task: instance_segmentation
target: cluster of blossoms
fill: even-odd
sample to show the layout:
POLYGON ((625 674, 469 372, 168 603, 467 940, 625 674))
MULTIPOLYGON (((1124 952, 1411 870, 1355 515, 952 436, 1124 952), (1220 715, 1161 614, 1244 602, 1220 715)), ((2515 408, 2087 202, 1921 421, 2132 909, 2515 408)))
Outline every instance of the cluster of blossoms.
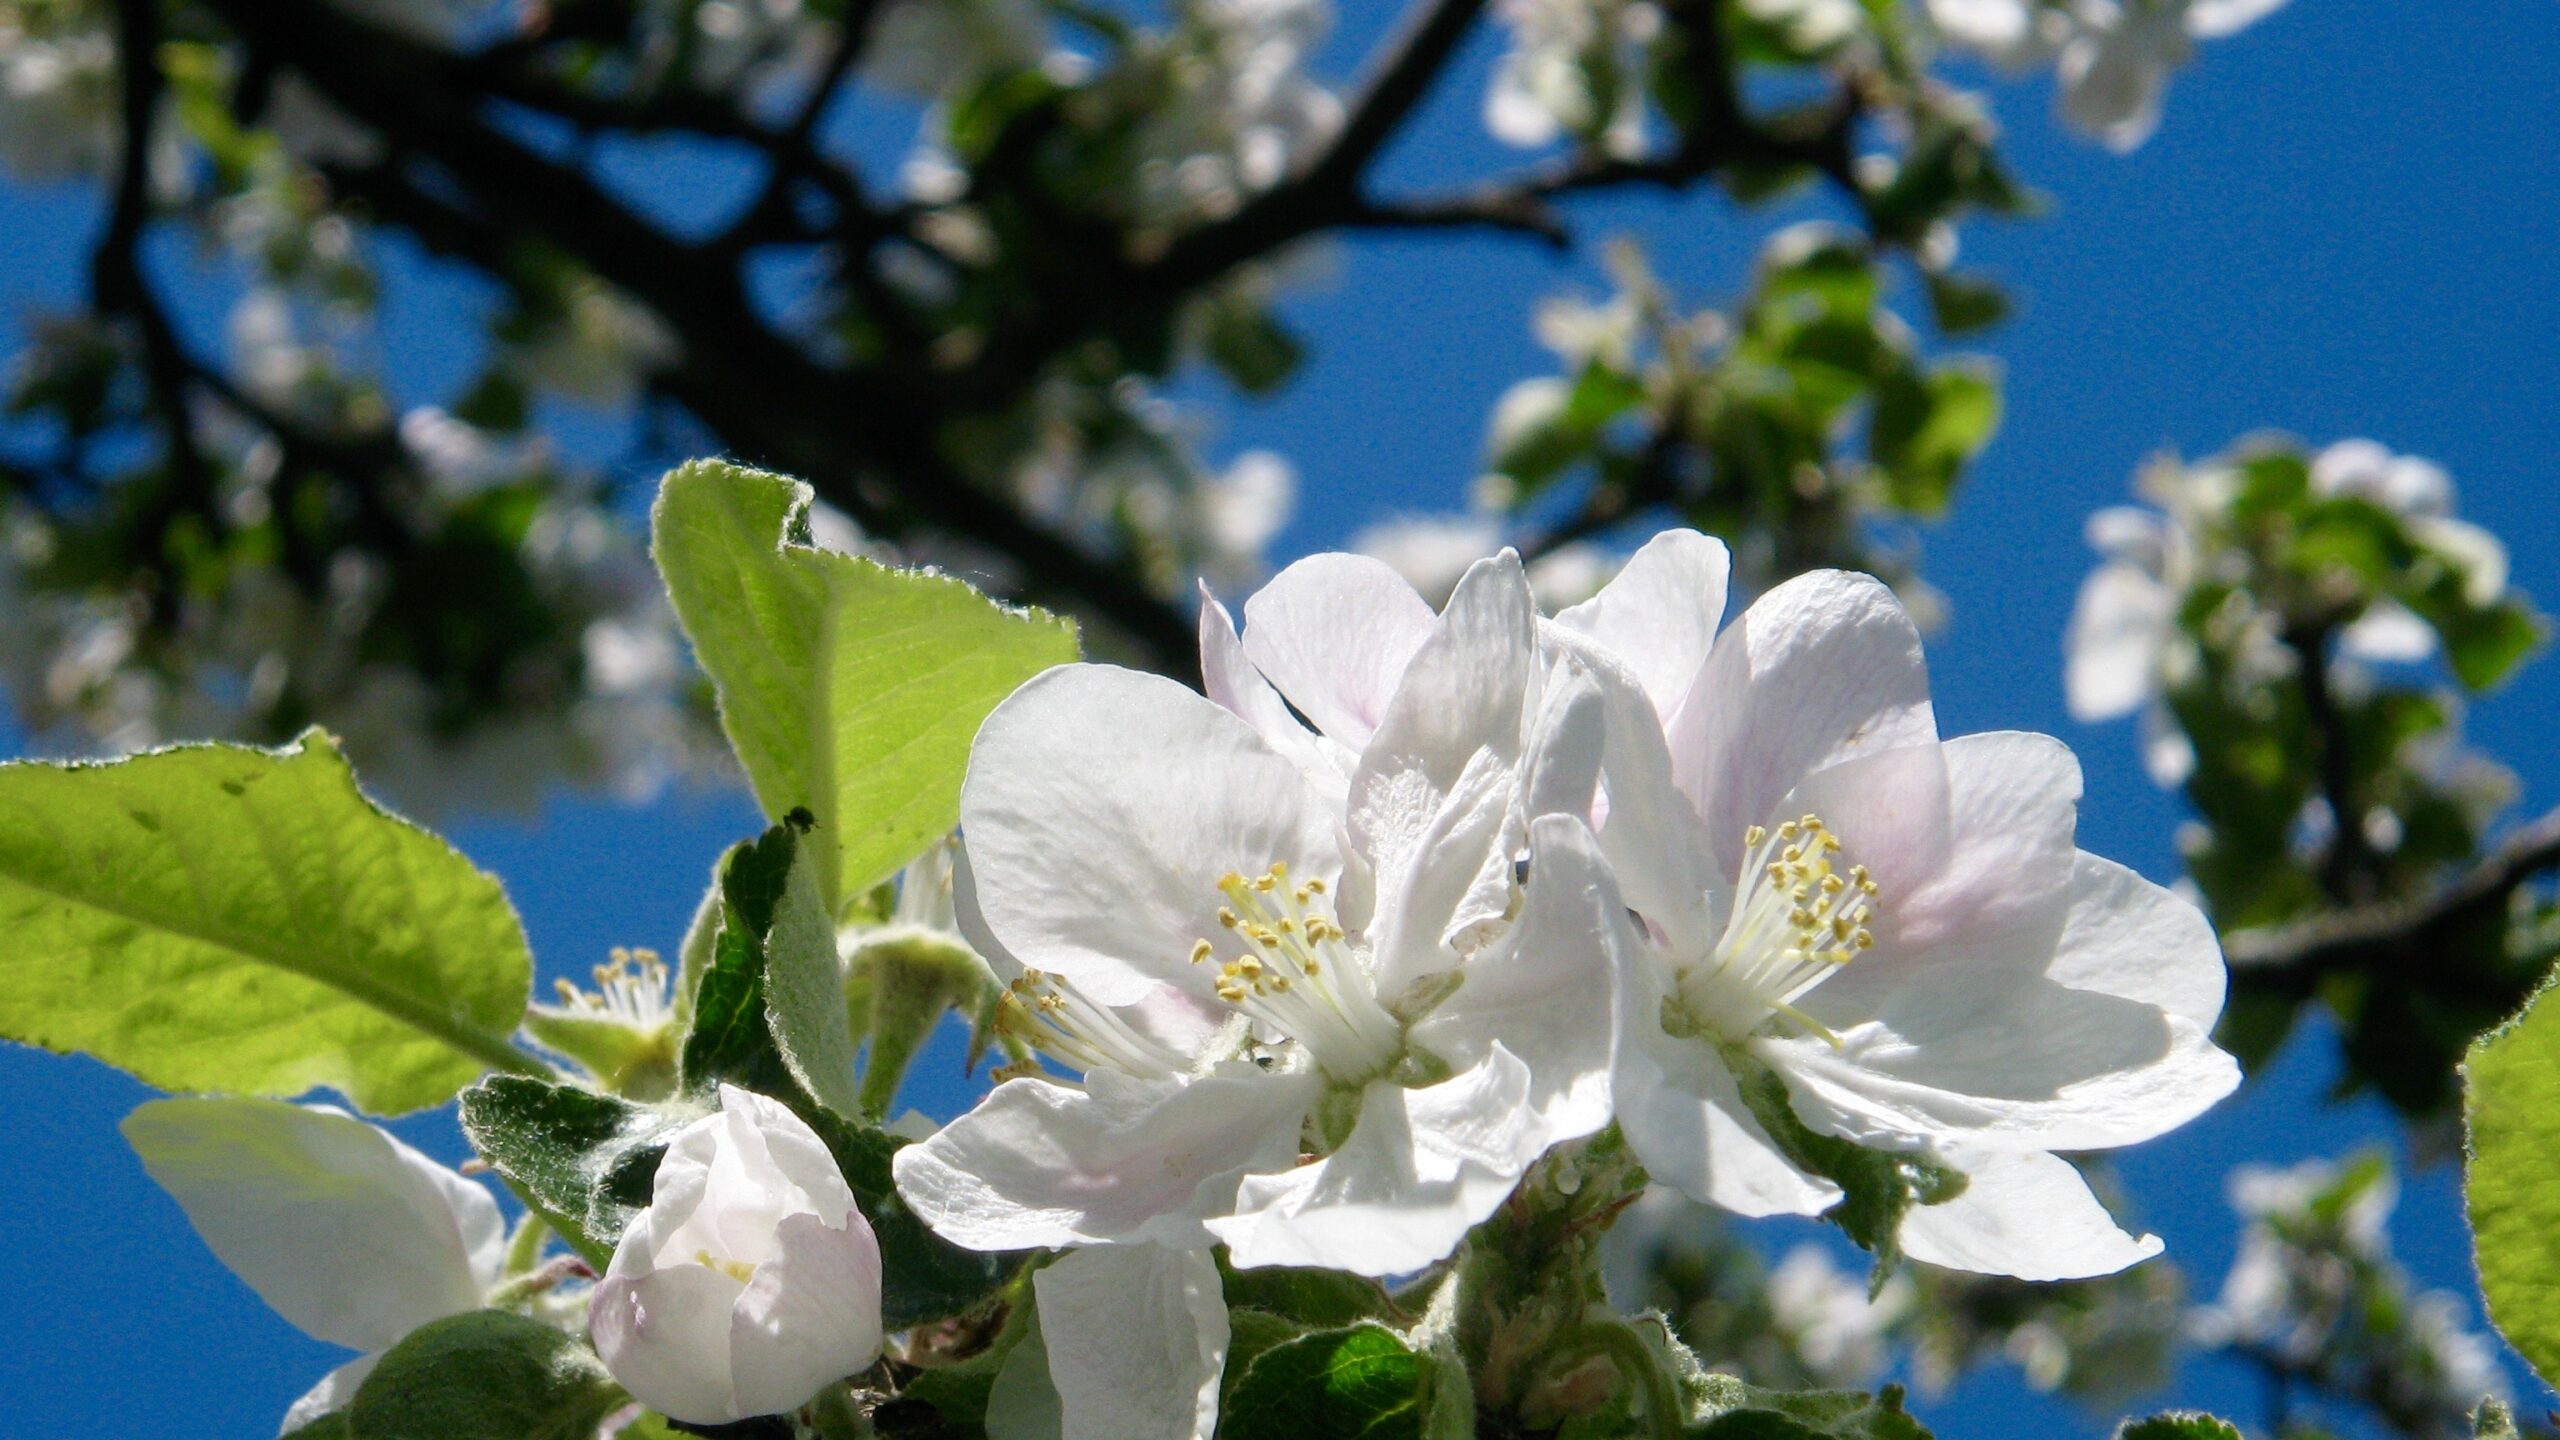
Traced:
POLYGON ((2061 113, 2069 123, 2119 152, 2140 147, 2157 130, 2168 77, 2192 59, 2194 42, 2230 36, 2284 5, 2285 0, 1927 0, 1927 14, 1944 41, 2012 69, 2052 63, 2059 81, 2061 113))
MULTIPOLYGON (((1090 664, 1049 672, 999 707, 980 731, 964 796, 960 927, 1010 981, 1007 1029, 1078 1080, 1022 1072, 896 1164, 902 1195, 942 1235, 971 1248, 1073 1247, 1058 1284, 1089 1264, 1144 1271, 1170 1293, 1210 1283, 1214 1244, 1237 1266, 1311 1265, 1393 1277, 1448 1257, 1547 1150, 1616 1123, 1654 1181, 1741 1215, 1822 1214, 1844 1195, 1801 1142, 1810 1133, 1902 1158, 1926 1182, 1892 1238, 1907 1255, 1941 1265, 2044 1279, 2111 1273, 2161 1248, 2116 1226, 2060 1152, 2147 1140, 2197 1114, 2237 1084, 2236 1067, 2207 1039, 2223 990, 2212 934, 2191 906, 2071 842, 2079 776, 2063 747, 2039 736, 1936 737, 1915 627, 1881 584, 1834 571, 1780 585, 1719 635, 1727 562, 1717 542, 1679 531, 1653 540, 1593 599, 1542 620, 1515 557, 1478 562, 1437 615, 1382 563, 1330 555, 1292 565, 1248 603, 1241 632, 1216 603, 1203 606, 1204 697, 1162 679, 1090 664)), ((1218 1348, 1136 1340, 1197 1367, 1150 1393, 1214 1396, 1218 1348)), ((1053 1346, 1048 1365, 1072 1418, 1087 1389, 1133 1404, 1125 1387, 1083 1383, 1053 1346)), ((1118 1409, 1129 1434, 1164 1431, 1118 1409)))
MULTIPOLYGON (((1664 1191, 1741 1216, 1825 1214, 1856 1188, 1895 1217, 1867 1242, 1938 1266, 2039 1280, 2113 1273, 2161 1250, 2120 1228, 2063 1153, 2132 1145, 2192 1118, 2236 1085, 2237 1069, 2208 1039, 2224 983, 2213 936, 2191 906, 2073 843, 2078 771, 2058 742, 2017 733, 1939 739, 1913 622, 1878 581, 1823 571, 1777 586, 1722 629, 1728 562, 1719 542, 1682 530, 1653 539, 1589 600, 1543 617, 1516 555, 1477 561, 1438 611, 1378 560, 1325 554, 1286 569, 1233 616, 1204 592, 1200 625, 1205 692, 1107 664, 1052 668, 999 704, 978 732, 960 802, 962 840, 911 867, 889 935, 962 936, 1002 985, 986 1014, 1010 1061, 977 1107, 894 1154, 898 1196, 939 1236, 969 1250, 1057 1252, 1030 1277, 1038 1328, 1007 1360, 990 1403, 1052 1406, 1062 1436, 1201 1437, 1214 1427, 1231 1336, 1220 1268, 1316 1267, 1381 1278, 1415 1275, 1455 1256, 1550 1154, 1620 1143, 1664 1191)), ((169 1101, 144 1109, 128 1133, 219 1254, 305 1329, 373 1355, 413 1325, 494 1300, 586 1326, 599 1356, 632 1398, 697 1425, 794 1409, 881 1353, 881 1249, 826 1144, 781 1101, 726 1085, 676 1133, 601 1277, 539 1257, 538 1224, 508 1247, 487 1194, 351 1118, 267 1101, 169 1101), (417 1251, 434 1280, 385 1310, 330 1257, 289 1253, 261 1213, 287 1204, 354 1250, 417 1251), (312 1289, 374 1322, 340 1326, 312 1289)), ((1810 1254, 1782 1266, 1774 1297, 1812 1375, 1871 1372, 1889 1314, 1810 1254)), ((665 965, 637 954, 529 1024, 569 1050, 576 1022, 673 1034, 665 965)), ((344 1403, 363 1360, 327 1380, 296 1414, 344 1403)))
MULTIPOLYGON (((2051 64, 2059 81, 2061 114, 2068 123, 2118 152, 2139 148, 2158 128, 2168 77, 2193 59, 2195 42, 2231 36, 2282 6, 2286 0, 1912 0, 1911 19, 1942 43, 2011 70, 2051 64)), ((1511 46, 1498 65, 1484 103, 1486 126, 1499 140, 1530 149, 1565 141, 1611 156, 1631 159, 1647 151, 1652 52, 1671 27, 1665 8, 1651 0, 1504 0, 1496 12, 1511 31, 1511 46)), ((1877 16, 1856 0, 1741 0, 1736 9, 1798 57, 1824 60, 1874 49, 1877 16)))
POLYGON ((2447 1291, 2412 1293, 2408 1276, 2393 1257, 2385 1229, 2399 1193, 2390 1167, 2378 1154, 2342 1163, 2314 1159, 2288 1168, 2241 1166, 2229 1178, 2230 1201, 2246 1220, 2238 1252, 2218 1300, 2191 1315, 2189 1329, 2199 1342, 2230 1349, 2266 1368, 2278 1384, 2301 1384, 2364 1397, 2404 1434, 2453 1437, 2472 1434, 2471 1416, 2485 1395, 2504 1402, 2508 1389, 2493 1339, 2468 1327, 2463 1300, 2447 1291))
MULTIPOLYGON (((2246 451, 2187 466, 2165 458, 2146 469, 2138 488, 2156 509, 2122 506, 2100 510, 2087 521, 2088 541, 2105 559, 2083 584, 2067 634, 2066 698, 2073 718, 2092 723, 2141 712, 2145 766, 2164 788, 2185 782, 2195 757, 2164 699, 2204 672, 2203 645, 2220 652, 2238 684, 2284 679, 2302 662, 2283 642, 2285 587, 2269 584, 2238 507, 2246 492, 2246 451), (2215 592, 2210 613, 2192 631, 2182 614, 2200 593, 2215 592)), ((2309 459, 2308 490, 2312 500, 2354 499, 2378 507, 2399 521, 2427 561, 2456 574, 2464 601, 2475 607, 2495 606, 2506 593, 2509 567, 2505 548, 2490 532, 2454 517, 2455 489, 2442 468, 2363 438, 2334 442, 2309 459)), ((2437 650, 2437 632, 2394 597, 2380 593, 2359 604, 2337 634, 2339 654, 2349 662, 2404 663, 2427 660, 2437 650)))

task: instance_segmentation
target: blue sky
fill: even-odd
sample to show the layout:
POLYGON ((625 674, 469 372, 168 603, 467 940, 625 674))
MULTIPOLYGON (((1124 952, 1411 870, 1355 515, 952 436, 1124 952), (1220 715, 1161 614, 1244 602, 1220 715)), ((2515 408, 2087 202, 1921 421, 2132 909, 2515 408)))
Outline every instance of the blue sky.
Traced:
MULTIPOLYGON (((2008 421, 1945 524, 1927 535, 1926 574, 1953 602, 1930 656, 1945 731, 2021 728, 2063 735, 2088 768, 2081 843, 2170 879, 2181 806, 2142 778, 2129 726, 2075 727, 2060 706, 2059 636, 2088 557, 2078 535, 2088 511, 2123 498, 2135 465, 2163 447, 2201 455, 2262 427, 2324 441, 2360 433, 2443 462, 2460 483, 2465 514, 2507 538, 2520 587, 2560 604, 2552 456, 2559 451, 2560 159, 2548 139, 2560 61, 2547 0, 2413 7, 2374 0, 2299 0, 2178 77, 2160 136, 2119 158, 2058 132, 2040 79, 1997 87, 2012 164, 2052 201, 2042 219, 1968 230, 1965 260, 2014 287, 2018 316, 1976 344, 2007 366, 2008 421)), ((207 1255, 115 1137, 114 1122, 148 1092, 93 1063, 0 1047, 0 1096, 22 1136, 0 1196, 18 1240, 0 1251, 0 1387, 18 1432, 266 1436, 287 1403, 340 1356, 287 1328, 207 1255)), ((1547 362, 1526 331, 1537 298, 1598 273, 1498 236, 1339 244, 1289 309, 1318 349, 1298 383, 1269 403, 1218 402, 1213 451, 1269 446, 1298 464, 1304 499, 1282 554, 1333 545, 1380 513, 1462 504, 1491 399, 1547 362)), ((467 823, 454 838, 511 886, 546 975, 579 973, 613 943, 672 945, 719 848, 755 824, 735 796, 677 796, 634 811, 558 794, 532 819, 467 823)), ((2123 1157, 2135 1214, 2209 1292, 2233 1245, 2219 1180, 2228 1165, 2403 1143, 2378 1106, 2324 1102, 2335 1071, 2325 1036, 2309 1033, 2243 1096, 2182 1133, 2123 1157)), ((1700 304, 1730 295, 1769 222, 1705 197, 1593 201, 1573 213, 1588 237, 1640 230, 1666 277, 1700 304)), ((12 318, 75 294, 98 209, 79 191, 0 186, 0 291, 12 318)), ((469 369, 453 319, 482 303, 474 288, 405 260, 391 266, 386 349, 405 397, 435 399, 469 369)), ((2560 760, 2548 743, 2560 668, 2546 662, 2477 707, 2470 733, 2522 776, 2528 807, 2560 802, 2560 760)), ((1386 166, 1390 184, 1470 174, 1502 158, 1475 123, 1491 47, 1480 43, 1386 166)), ((2105 1435, 2113 1420, 2025 1394, 1997 1370, 1920 1406, 1941 1434, 2105 1435)), ((2442 1161, 2409 1174, 2393 1236, 2423 1282, 2470 1289, 2455 1167, 2442 1161)), ((624 165, 636 188, 667 205, 724 180, 716 162, 659 148, 624 165)), ((2160 1400, 2256 1415, 2255 1384, 2230 1366, 2196 1365, 2160 1400)), ((160 256, 206 341, 218 306, 169 253, 160 256)), ((430 1115, 400 1128, 438 1154, 461 1153, 449 1121, 430 1115)), ((911 1098, 947 1115, 970 1091, 938 1077, 911 1098)), ((610 454, 612 424, 570 416, 575 444, 610 454)), ((1380 22, 1348 25, 1336 71, 1380 22)))

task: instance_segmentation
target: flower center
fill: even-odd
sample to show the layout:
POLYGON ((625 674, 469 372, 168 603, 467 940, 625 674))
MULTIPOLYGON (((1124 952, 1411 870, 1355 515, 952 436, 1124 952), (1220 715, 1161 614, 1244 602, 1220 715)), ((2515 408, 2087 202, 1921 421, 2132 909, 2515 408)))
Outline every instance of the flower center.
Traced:
MULTIPOLYGON (((997 1034, 1025 1045, 1082 1073, 1105 1068, 1140 1077, 1184 1074, 1191 1068, 1190 1058, 1133 1027, 1115 1010, 1092 1001, 1059 976, 1028 968, 1008 983, 991 1026, 997 1034)), ((1027 1060, 990 1072, 996 1081, 1041 1073, 1037 1062, 1027 1060)))
POLYGON ((1841 843, 1818 816, 1809 814, 1774 829, 1753 825, 1743 838, 1749 855, 1741 870, 1734 906, 1712 951, 1681 966, 1675 1004, 1695 1026, 1730 1040, 1740 1040, 1776 1014, 1837 1045, 1830 1032, 1797 1009, 1794 1002, 1875 943, 1869 925, 1877 887, 1863 864, 1840 868, 1841 843))
POLYGON ((554 982, 564 1007, 588 1016, 611 1021, 646 1034, 664 1028, 672 1018, 669 971, 656 950, 616 947, 609 952, 609 962, 590 971, 598 989, 590 994, 563 978, 554 982))
POLYGON ((695 1263, 724 1274, 742 1283, 752 1283, 755 1267, 738 1261, 716 1257, 707 1249, 698 1249, 694 1258, 695 1263))
POLYGON ((1326 882, 1314 878, 1291 884, 1285 864, 1277 864, 1251 880, 1231 872, 1217 883, 1228 903, 1217 913, 1225 944, 1199 939, 1189 957, 1196 966, 1218 962, 1213 993, 1264 1029, 1304 1047, 1310 1059, 1334 1081, 1354 1085, 1385 1072, 1404 1051, 1401 1028, 1376 999, 1366 969, 1343 928, 1325 906, 1326 882), (1221 951, 1239 952, 1221 961, 1221 951))

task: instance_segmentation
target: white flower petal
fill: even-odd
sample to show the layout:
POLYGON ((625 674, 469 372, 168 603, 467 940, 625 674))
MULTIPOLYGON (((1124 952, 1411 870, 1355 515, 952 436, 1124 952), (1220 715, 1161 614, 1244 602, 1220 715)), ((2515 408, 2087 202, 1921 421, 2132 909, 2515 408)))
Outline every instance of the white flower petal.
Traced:
POLYGON ((2208 1030, 2217 1022, 2225 998, 2227 973, 2210 921, 2192 904, 2119 863, 2083 852, 2075 857, 2070 909, 2058 952, 2047 973, 2061 984, 2142 1001, 2208 1030))
POLYGON ((2176 597, 2155 576, 2130 563, 2109 563, 2092 572, 2082 585, 2066 638, 2066 702, 2074 720, 2099 722, 2132 713, 2158 692, 2160 655, 2172 626, 2176 597))
POLYGON ((2187 15, 2187 30, 2197 38, 2216 39, 2235 33, 2283 7, 2287 0, 2193 0, 2187 15))
POLYGON ((1766 593, 1720 636, 1692 695, 1683 700, 1668 737, 1677 775, 1715 844, 1735 847, 1748 826, 1764 822, 1803 776, 1863 753, 1934 741, 1936 734, 1918 631, 1892 592, 1871 577, 1826 570, 1798 577, 1766 593))
POLYGON ((1168 679, 1107 666, 1075 664, 1046 671, 996 708, 978 733, 962 798, 963 826, 976 875, 978 912, 997 943, 1026 965, 1063 974, 1100 1004, 1132 1004, 1160 983, 1197 988, 1203 977, 1187 960, 1195 940, 1216 933, 1220 877, 1231 872, 1259 874, 1278 861, 1298 875, 1333 879, 1341 871, 1333 824, 1299 770, 1235 715, 1168 679))
POLYGON ((1384 715, 1410 657, 1432 632, 1433 616, 1421 596, 1386 563, 1364 556, 1328 553, 1301 559, 1275 576, 1245 604, 1244 651, 1283 696, 1321 732, 1355 751, 1363 747, 1384 715))
POLYGON ((2113 863, 2081 855, 2074 867, 2067 922, 2056 941, 1991 941, 1913 972, 1899 991, 1862 996, 1871 1006, 1863 1023, 1852 1023, 1833 1005, 1827 984, 1806 1001, 1837 1032, 1839 1045, 1806 1036, 1762 1039, 1754 1047, 1786 1079, 1798 1113, 1815 1129, 1885 1145, 1913 1138, 1998 1150, 2093 1150, 2141 1142, 2184 1124, 2238 1085, 2238 1066, 2208 1038, 2223 994, 2222 964, 2210 929, 2193 908, 2113 863))
POLYGON ((1230 1328, 1218 1270, 1209 1250, 1137 1245, 1085 1247, 1070 1252, 1033 1276, 1049 1378, 1060 1403, 1062 1440, 1205 1440, 1214 1433, 1230 1328))
POLYGON ((1447 1256, 1471 1227, 1493 1212, 1544 1145, 1530 1128, 1517 1123, 1530 1088, 1527 1067, 1498 1044, 1482 1064, 1434 1086, 1412 1090, 1381 1081, 1367 1085, 1354 1129, 1342 1147, 1324 1159, 1276 1174, 1249 1176, 1239 1188, 1234 1214, 1207 1222, 1239 1268, 1284 1265, 1321 1266, 1374 1276, 1410 1273, 1447 1256))
POLYGON ((376 1127, 334 1108, 256 1099, 178 1098, 145 1102, 120 1127, 151 1177, 177 1201, 209 1248, 284 1318, 315 1338, 368 1353, 386 1349, 421 1324, 482 1305, 489 1238, 504 1225, 488 1192, 376 1127))
POLYGON ((2061 85, 2061 108, 2067 121, 2120 153, 2138 148, 2157 130, 2168 71, 2185 59, 2184 35, 2175 17, 2146 10, 2129 13, 2104 32, 2082 34, 2064 49, 2056 72, 2061 85))
POLYGON ((1666 932, 1674 945, 1690 951, 1711 943, 1706 897, 1725 880, 1715 869, 1715 850, 1688 799, 1676 785, 1659 715, 1631 671, 1584 638, 1552 629, 1541 632, 1571 653, 1601 693, 1605 793, 1596 805, 1602 851, 1615 873, 1627 904, 1666 932))
POLYGON ((1956 1157, 1969 1182, 1963 1194, 1945 1204, 1912 1208, 1898 1232, 1904 1252, 1915 1260, 1950 1268, 2044 1282, 2113 1274, 2163 1251, 2158 1237, 2129 1235, 2106 1213, 2074 1166, 2052 1155, 2031 1153, 1990 1157, 1956 1157))
POLYGON ((799 1407, 827 1384, 869 1366, 882 1349, 881 1256, 867 1221, 855 1211, 844 1225, 830 1225, 821 1215, 804 1212, 785 1216, 778 1225, 776 1258, 760 1266, 732 1307, 729 1330, 734 1414, 745 1416, 783 1413, 799 1407))
POLYGON ((1615 973, 1639 957, 1623 902, 1585 824, 1559 815, 1540 818, 1532 827, 1532 874, 1522 915, 1513 930, 1466 965, 1460 988, 1411 1029, 1412 1040, 1455 1065, 1472 1066, 1488 1057, 1498 1042, 1528 1066, 1529 1088, 1522 1122, 1539 1126, 1549 1143, 1592 1133, 1610 1118, 1609 1084, 1614 1052, 1615 973))
POLYGON ((1100 1070, 1080 1089, 1033 1077, 1008 1081, 929 1140, 900 1150, 893 1163, 900 1193, 930 1228, 955 1243, 982 1251, 1142 1239, 1178 1245, 1209 1243, 1200 1221, 1230 1208, 1241 1175, 1288 1168, 1295 1160, 1301 1126, 1316 1083, 1310 1076, 1266 1073, 1241 1065, 1195 1079, 1135 1079, 1100 1070))
POLYGON ((1213 598, 1205 583, 1200 588, 1199 640, 1205 693, 1214 702, 1241 717, 1276 750, 1296 763, 1314 786, 1337 800, 1347 774, 1326 747, 1326 742, 1292 715, 1276 690, 1248 658, 1229 612, 1213 598))
POLYGON ((376 1368, 382 1356, 377 1353, 358 1356, 333 1369, 287 1409, 279 1428, 279 1436, 288 1435, 348 1406, 366 1377, 376 1368))
POLYGON ((1646 543, 1596 596, 1557 615, 1554 624, 1588 637, 1617 655, 1638 678, 1658 714, 1667 720, 1695 681, 1708 656, 1725 608, 1730 561, 1724 543, 1688 529, 1664 530, 1646 543))
POLYGON ((2416 663, 2434 654, 2437 638, 2433 628, 2398 602, 2385 598, 2375 601, 2339 634, 2340 652, 2355 658, 2378 663, 2416 663))
POLYGON ((588 1309, 591 1339, 619 1383, 640 1402, 668 1416, 692 1424, 719 1424, 744 1417, 733 1408, 731 1327, 733 1307, 746 1286, 738 1279, 704 1265, 678 1265, 641 1274, 608 1275, 595 1286, 588 1309))

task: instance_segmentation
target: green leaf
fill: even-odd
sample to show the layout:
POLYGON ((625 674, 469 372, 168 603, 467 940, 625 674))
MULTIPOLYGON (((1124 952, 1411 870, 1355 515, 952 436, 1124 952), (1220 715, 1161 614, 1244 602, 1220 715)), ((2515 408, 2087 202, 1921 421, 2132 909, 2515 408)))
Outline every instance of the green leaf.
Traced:
POLYGON ((1779 1391, 1747 1385, 1723 1376, 1708 1376, 1702 1407, 1707 1415, 1686 1433, 1698 1440, 1932 1440, 1931 1432, 1903 1408, 1901 1387, 1888 1386, 1874 1396, 1861 1391, 1779 1391))
POLYGON ((841 1116, 857 1115, 854 1049, 845 1009, 844 984, 832 926, 821 900, 804 830, 788 823, 730 851, 720 875, 721 914, 709 965, 698 978, 692 1028, 681 1049, 680 1070, 684 1087, 706 1100, 722 1081, 781 1098, 800 1092, 841 1116))
POLYGON ((347 1433, 368 1440, 589 1440, 605 1416, 625 1399, 586 1344, 550 1325, 501 1311, 476 1311, 431 1322, 392 1347, 360 1387, 347 1413, 347 1433))
POLYGON ((1972 334, 1996 325, 2006 318, 2011 307, 2006 295, 1996 284, 1982 279, 1945 272, 1930 272, 1926 278, 1926 290, 1939 333, 1949 336, 1972 334))
POLYGON ((1887 471, 1887 493, 1896 507, 1922 516, 1942 514, 1964 466, 1989 442, 2000 420, 2000 393, 1995 375, 1986 367, 1946 364, 1922 374, 1908 370, 1893 371, 1878 385, 1870 429, 1870 456, 1887 471))
POLYGON ((1314 1435, 1344 1440, 1422 1440, 1428 1400, 1431 1361, 1409 1349, 1395 1333, 1375 1324, 1311 1333, 1269 1348, 1255 1358, 1225 1408, 1220 1440, 1305 1440, 1314 1435))
POLYGON ((0 1035, 54 1050, 86 1052, 162 1088, 290 1097, 326 1085, 373 1114, 396 1114, 440 1103, 489 1069, 546 1073, 507 1039, 526 1009, 532 964, 521 928, 498 883, 441 840, 369 803, 332 740, 316 730, 278 752, 226 745, 187 746, 102 764, 0 764, 0 1035))
POLYGON ((809 488, 782 476, 701 460, 669 473, 653 510, 653 550, 679 616, 717 690, 723 724, 768 817, 776 821, 803 806, 816 818, 810 838, 830 915, 954 826, 969 743, 986 714, 1025 680, 1078 654, 1073 622, 1040 612, 999 606, 951 576, 897 569, 815 548, 808 539, 809 488))
POLYGON ((2229 1422, 2201 1412, 2166 1412, 2142 1419, 2126 1421, 2117 1431, 2114 1440, 2243 1440, 2241 1432, 2229 1422))
POLYGON ((278 1440, 348 1440, 349 1433, 345 1411, 336 1411, 322 1416, 306 1425, 282 1434, 278 1440))
POLYGON ((465 1091, 460 1098, 460 1120, 473 1147, 583 1256, 601 1268, 632 1217, 649 1203, 654 1175, 668 1138, 684 1122, 668 1112, 578 1088, 517 1076, 494 1076, 465 1091))
POLYGON ((816 937, 828 933, 809 901, 803 831, 788 823, 732 850, 720 873, 721 919, 695 1000, 694 1028, 681 1053, 685 1089, 697 1103, 714 1103, 718 1083, 736 1084, 787 1103, 826 1142, 877 1233, 884 1259, 883 1308, 893 1330, 948 1317, 981 1305, 1018 1267, 1022 1256, 966 1251, 936 1237, 904 1206, 894 1187, 889 1158, 903 1141, 862 1120, 852 1103, 851 1046, 840 978, 828 1000, 824 981, 812 977, 835 963, 831 940, 816 937), (807 989, 807 1013, 791 1019, 774 1001, 796 987, 807 989), (801 980, 776 978, 772 966, 808 972, 801 980), (821 1098, 820 1089, 835 1092, 841 1104, 821 1098))
POLYGON ((2560 1375, 2560 1004, 2547 987, 2519 1016, 2474 1043, 2463 1066, 2467 1150, 2466 1198, 2488 1318, 2545 1379, 2560 1375))

